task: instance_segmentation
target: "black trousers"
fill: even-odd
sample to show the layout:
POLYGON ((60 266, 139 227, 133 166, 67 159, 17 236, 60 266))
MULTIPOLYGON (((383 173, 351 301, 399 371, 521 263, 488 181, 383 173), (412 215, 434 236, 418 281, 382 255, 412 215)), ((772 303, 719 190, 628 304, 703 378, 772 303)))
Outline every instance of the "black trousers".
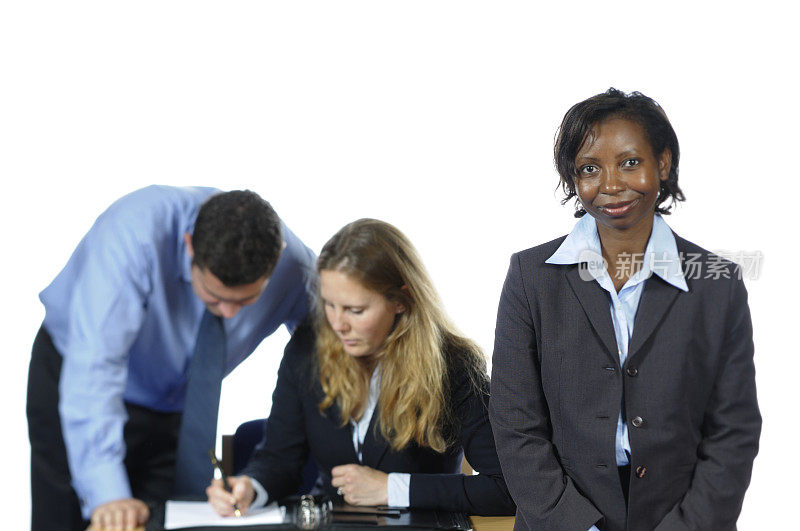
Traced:
MULTIPOLYGON (((71 479, 58 409, 59 394, 58 389, 62 359, 43 326, 39 331, 34 342, 28 377, 27 402, 28 427, 31 453, 32 531, 86 530, 88 523, 82 519, 78 498, 71 485, 71 479)), ((123 431, 126 448, 125 465, 128 473, 133 496, 150 504, 156 504, 170 497, 173 485, 173 474, 180 419, 180 413, 163 413, 125 403, 129 418, 123 431)))

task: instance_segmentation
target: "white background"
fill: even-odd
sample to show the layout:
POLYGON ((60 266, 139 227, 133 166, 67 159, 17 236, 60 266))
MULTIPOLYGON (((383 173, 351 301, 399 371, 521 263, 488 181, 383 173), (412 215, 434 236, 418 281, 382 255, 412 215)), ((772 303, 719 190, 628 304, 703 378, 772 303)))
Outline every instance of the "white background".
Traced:
MULTIPOLYGON (((4 370, 2 450, 5 529, 23 529, 29 525, 29 454, 24 406, 30 346, 44 314, 36 295, 56 275, 96 216, 120 195, 152 183, 253 189, 266 197, 297 234, 316 251, 344 223, 369 215, 397 224, 418 247, 455 323, 491 353, 497 299, 511 253, 568 233, 573 223, 572 206, 560 206, 552 160, 553 136, 562 116, 571 105, 611 86, 643 92, 663 104, 676 130, 682 147, 680 182, 688 200, 667 220, 679 234, 709 249, 763 252, 761 277, 747 282, 754 325, 759 400, 764 419, 761 447, 739 525, 749 531, 796 521, 797 427, 798 347, 791 330, 797 326, 797 238, 792 210, 798 191, 797 37, 794 17, 782 3, 671 3, 397 2, 36 2, 5 2, 0 9, 0 151, 2 254, 0 281, 4 370)), ((232 432, 241 421, 266 415, 285 333, 272 336, 224 385, 220 429, 232 432)))

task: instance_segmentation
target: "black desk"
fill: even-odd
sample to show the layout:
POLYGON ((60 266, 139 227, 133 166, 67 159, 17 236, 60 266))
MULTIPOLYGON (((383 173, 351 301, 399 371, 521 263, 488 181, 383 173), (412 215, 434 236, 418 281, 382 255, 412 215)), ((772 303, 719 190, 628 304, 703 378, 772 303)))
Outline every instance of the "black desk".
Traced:
MULTIPOLYGON (((468 517, 462 514, 431 510, 410 510, 402 512, 398 517, 386 517, 382 516, 375 518, 374 523, 355 523, 351 521, 342 522, 333 521, 320 528, 333 531, 359 529, 374 529, 378 528, 391 529, 439 530, 444 529, 466 529, 471 525, 468 517)), ((248 531, 259 530, 294 530, 299 529, 290 521, 289 510, 287 510, 287 523, 281 524, 226 527, 215 526, 190 528, 194 531, 225 531, 242 530, 248 531)), ((151 515, 144 531, 164 531, 165 505, 160 504, 151 508, 151 515)))

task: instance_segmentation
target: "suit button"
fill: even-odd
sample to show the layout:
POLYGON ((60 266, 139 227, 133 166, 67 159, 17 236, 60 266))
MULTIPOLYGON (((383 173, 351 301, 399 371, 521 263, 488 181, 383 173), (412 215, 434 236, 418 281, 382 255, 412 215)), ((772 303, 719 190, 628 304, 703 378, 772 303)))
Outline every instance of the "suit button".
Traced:
POLYGON ((635 470, 635 474, 637 478, 642 478, 646 475, 647 470, 645 466, 639 465, 635 470))
POLYGON ((631 424, 635 427, 640 427, 643 425, 644 421, 642 417, 637 416, 632 419, 631 424))
POLYGON ((630 367, 631 368, 627 368, 626 371, 627 375, 631 377, 635 377, 638 373, 638 371, 636 368, 630 367))

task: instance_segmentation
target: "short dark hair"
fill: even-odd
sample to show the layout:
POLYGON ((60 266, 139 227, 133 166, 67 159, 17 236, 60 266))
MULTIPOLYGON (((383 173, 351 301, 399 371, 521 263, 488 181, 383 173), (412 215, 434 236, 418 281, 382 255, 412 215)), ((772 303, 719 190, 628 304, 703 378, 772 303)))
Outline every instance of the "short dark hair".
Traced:
MULTIPOLYGON (((664 110, 652 99, 638 92, 625 93, 612 87, 604 93, 598 94, 574 105, 565 115, 556 135, 554 151, 555 164, 560 177, 560 185, 565 194, 562 204, 577 196, 574 179, 578 176, 578 169, 576 165, 576 156, 594 127, 602 121, 612 118, 621 118, 633 121, 641 126, 656 158, 667 149, 671 152, 671 165, 667 181, 661 181, 655 211, 662 214, 667 214, 676 202, 686 200, 678 184, 680 150, 676 134, 664 110), (672 200, 668 205, 661 207, 668 198, 672 200)), ((579 207, 574 215, 579 218, 586 213, 584 209, 579 207)))
POLYGON ((203 203, 199 210, 192 237, 192 244, 194 251, 192 264, 208 270, 227 286, 232 287, 252 283, 272 273, 277 264, 283 243, 281 221, 268 202, 252 191, 246 190, 220 193, 212 196, 203 203))

